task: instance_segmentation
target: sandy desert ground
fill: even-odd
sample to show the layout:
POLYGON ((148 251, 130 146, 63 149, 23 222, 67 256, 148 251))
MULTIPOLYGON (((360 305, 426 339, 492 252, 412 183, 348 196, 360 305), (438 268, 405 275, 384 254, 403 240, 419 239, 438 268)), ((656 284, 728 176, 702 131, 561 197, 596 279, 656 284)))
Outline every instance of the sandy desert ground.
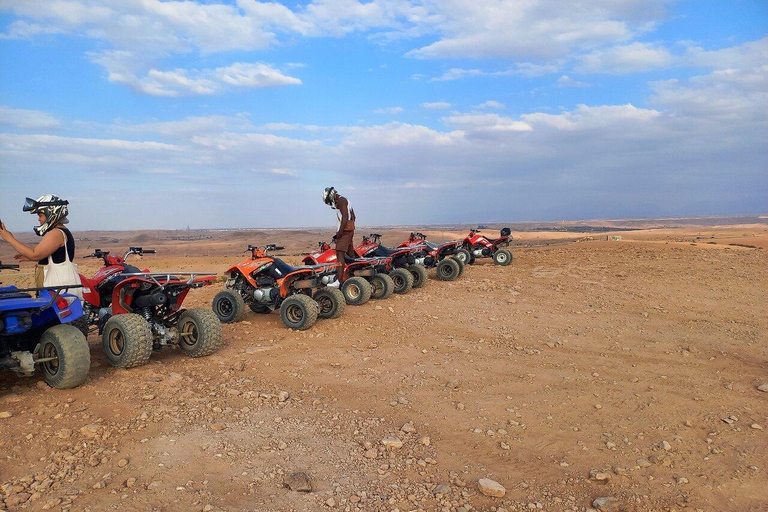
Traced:
MULTIPOLYGON (((749 223, 712 225, 670 221, 659 228, 609 233, 566 231, 515 231, 514 264, 501 268, 484 259, 453 283, 430 280, 423 289, 346 310, 342 319, 318 322, 310 331, 292 332, 284 328, 277 315, 249 314, 243 323, 223 326, 226 346, 214 356, 192 360, 173 350, 154 354, 149 365, 121 371, 106 364, 97 334, 90 335, 92 366, 87 383, 66 392, 47 388, 40 377, 23 379, 7 373, 0 375, 0 510, 141 511, 587 511, 598 497, 613 497, 601 510, 648 511, 768 511, 768 219, 755 219, 749 223), (310 475, 314 492, 293 492, 283 483, 295 471, 310 475), (485 496, 478 488, 478 479, 494 479, 507 490, 503 498, 485 496), (605 241, 606 234, 621 235, 622 241, 605 241)), ((78 255, 96 247, 120 251, 134 244, 159 250, 137 264, 155 270, 222 270, 241 259, 245 243, 282 243, 290 263, 329 232, 321 230, 263 231, 79 233, 78 255)), ((187 307, 207 307, 222 283, 189 293, 187 307)), ((27 264, 21 273, 2 273, 4 283, 30 284, 32 268, 27 264)), ((429 231, 435 240, 456 238, 463 233, 449 227, 429 231)), ((409 229, 383 230, 385 245, 401 240, 409 229)), ((84 274, 92 275, 98 262, 77 258, 84 274)), ((0 245, 0 260, 11 260, 7 245, 0 245)))

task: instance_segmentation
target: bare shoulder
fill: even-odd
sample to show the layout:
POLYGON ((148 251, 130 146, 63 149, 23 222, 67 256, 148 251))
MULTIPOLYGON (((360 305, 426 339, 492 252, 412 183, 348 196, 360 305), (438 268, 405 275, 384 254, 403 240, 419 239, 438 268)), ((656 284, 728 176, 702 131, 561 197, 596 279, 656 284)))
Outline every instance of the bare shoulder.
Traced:
POLYGON ((348 206, 348 201, 345 197, 341 196, 339 196, 336 200, 336 204, 338 208, 342 208, 342 206, 345 210, 348 206))

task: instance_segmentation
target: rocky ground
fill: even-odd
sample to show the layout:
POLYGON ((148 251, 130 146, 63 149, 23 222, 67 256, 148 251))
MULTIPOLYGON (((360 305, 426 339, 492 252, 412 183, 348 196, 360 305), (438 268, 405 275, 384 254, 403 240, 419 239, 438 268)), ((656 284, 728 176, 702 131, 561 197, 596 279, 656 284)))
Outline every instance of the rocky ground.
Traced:
MULTIPOLYGON (((321 321, 307 332, 285 330, 277 315, 248 314, 245 322, 223 326, 226 346, 214 356, 190 360, 175 350, 154 354, 148 366, 120 371, 106 364, 97 335, 90 335, 92 366, 88 382, 75 390, 55 391, 41 381, 0 374, 0 510, 139 511, 536 511, 624 510, 629 511, 768 511, 768 299, 768 267, 765 250, 696 240, 697 231, 682 232, 622 234, 621 242, 596 241, 516 248, 514 264, 502 268, 482 260, 452 284, 430 280, 424 288, 383 301, 348 308, 340 320, 321 321)), ((140 262, 156 270, 223 270, 241 256, 156 256, 140 262)), ((220 284, 189 293, 187 307, 208 307, 220 284)), ((747 245, 760 246, 766 239, 765 226, 747 230, 755 236, 747 245)), ((2 274, 4 282, 29 280, 29 268, 21 275, 2 274)), ((92 261, 81 268, 90 275, 98 266, 92 261)))

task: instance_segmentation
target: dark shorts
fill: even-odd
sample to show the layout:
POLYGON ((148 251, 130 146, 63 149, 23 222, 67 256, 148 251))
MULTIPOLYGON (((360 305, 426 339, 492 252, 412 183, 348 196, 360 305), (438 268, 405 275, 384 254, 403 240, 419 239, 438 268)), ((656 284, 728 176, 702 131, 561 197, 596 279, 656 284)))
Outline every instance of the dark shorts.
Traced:
POLYGON ((342 236, 337 238, 335 243, 335 247, 337 251, 342 251, 346 253, 350 251, 354 247, 353 240, 354 231, 342 231, 342 236))

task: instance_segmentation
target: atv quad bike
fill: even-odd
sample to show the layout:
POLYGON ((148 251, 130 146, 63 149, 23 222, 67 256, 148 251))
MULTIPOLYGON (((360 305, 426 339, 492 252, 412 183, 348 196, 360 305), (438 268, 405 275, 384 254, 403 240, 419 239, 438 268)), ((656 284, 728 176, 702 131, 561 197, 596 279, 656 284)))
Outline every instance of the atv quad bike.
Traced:
MULTIPOLYGON (((76 296, 65 293, 66 289, 80 287, 70 286, 20 289, 14 286, 0 287, 0 370, 11 370, 20 376, 27 377, 34 374, 36 364, 40 365, 45 382, 52 387, 60 389, 73 388, 85 382, 90 366, 90 351, 86 338, 79 329, 69 324, 82 317, 81 303, 76 296)), ((0 270, 19 270, 19 264, 0 264, 0 270)))
MULTIPOLYGON (((405 294, 413 288, 413 277, 409 271, 392 267, 392 257, 351 258, 345 254, 343 270, 343 282, 341 289, 348 304, 357 305, 363 304, 371 298, 378 300, 388 298, 392 293, 405 294)), ((317 250, 305 256, 303 262, 308 263, 321 263, 337 265, 337 253, 327 242, 319 242, 317 250)))
POLYGON ((362 238, 362 243, 355 248, 356 253, 362 257, 388 257, 392 259, 392 266, 395 268, 408 270, 414 277, 413 288, 420 288, 426 282, 427 276, 427 272, 425 266, 421 263, 426 256, 424 248, 419 246, 403 247, 392 249, 381 244, 381 235, 376 233, 372 233, 362 238))
POLYGON ((270 251, 284 249, 272 243, 261 248, 250 244, 246 251, 251 255, 238 264, 231 267, 226 271, 229 277, 226 283, 226 288, 215 296, 212 306, 217 317, 224 323, 236 322, 242 320, 245 314, 246 305, 253 311, 259 313, 270 313, 276 309, 280 310, 281 321, 290 329, 303 330, 309 329, 319 318, 326 319, 340 317, 344 310, 345 303, 342 293, 336 288, 327 286, 336 280, 336 266, 327 264, 292 267, 279 258, 269 255, 270 251))
POLYGON ((147 364, 153 350, 157 351, 168 346, 177 346, 189 357, 203 357, 214 353, 222 346, 222 328, 216 316, 208 309, 182 309, 182 304, 190 289, 211 285, 216 280, 216 274, 209 272, 152 272, 127 264, 125 260, 131 255, 141 255, 156 252, 142 247, 131 247, 122 257, 97 249, 85 258, 101 258, 105 266, 89 279, 81 275, 84 291, 84 313, 93 329, 102 335, 102 347, 109 363, 116 367, 129 368, 147 364))
POLYGON ((512 253, 507 249, 512 239, 510 228, 506 227, 500 230, 500 237, 495 239, 490 239, 479 233, 480 228, 472 229, 469 233, 463 240, 461 246, 469 255, 469 260, 464 263, 473 264, 476 258, 484 258, 489 257, 493 258, 494 263, 501 266, 507 266, 511 264, 513 259, 512 253))
POLYGON ((451 241, 439 243, 433 243, 426 240, 426 235, 418 232, 412 232, 407 240, 397 246, 423 250, 426 255, 423 259, 422 264, 427 268, 435 268, 437 279, 445 281, 452 281, 463 274, 464 268, 464 262, 456 256, 460 249, 459 241, 451 241))

